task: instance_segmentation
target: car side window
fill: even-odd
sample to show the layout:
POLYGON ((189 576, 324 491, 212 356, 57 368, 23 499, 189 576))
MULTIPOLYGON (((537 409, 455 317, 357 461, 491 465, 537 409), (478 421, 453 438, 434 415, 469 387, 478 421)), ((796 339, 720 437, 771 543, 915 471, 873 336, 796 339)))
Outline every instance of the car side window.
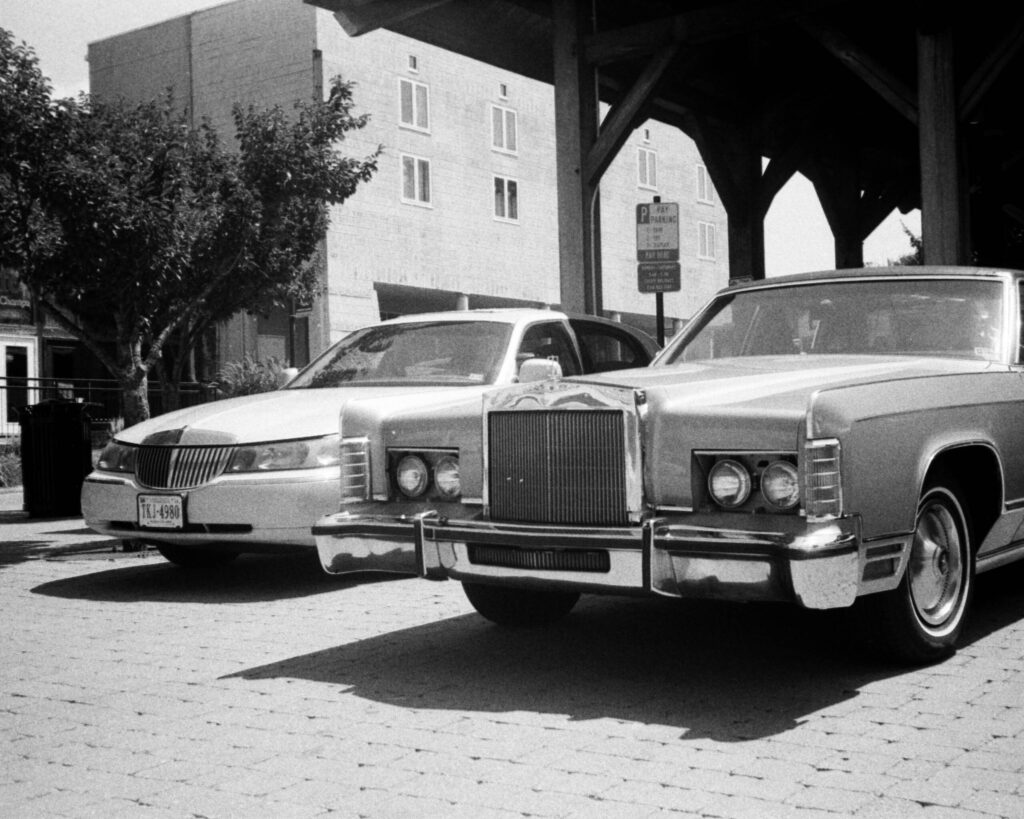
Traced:
POLYGON ((582 354, 585 372, 603 372, 634 367, 646 366, 651 361, 651 356, 639 340, 623 329, 581 319, 571 319, 570 323, 576 333, 582 354))
POLYGON ((529 357, 556 359, 561 367, 563 375, 579 375, 581 370, 571 337, 561 322, 541 322, 528 327, 521 342, 517 358, 520 363, 529 357))

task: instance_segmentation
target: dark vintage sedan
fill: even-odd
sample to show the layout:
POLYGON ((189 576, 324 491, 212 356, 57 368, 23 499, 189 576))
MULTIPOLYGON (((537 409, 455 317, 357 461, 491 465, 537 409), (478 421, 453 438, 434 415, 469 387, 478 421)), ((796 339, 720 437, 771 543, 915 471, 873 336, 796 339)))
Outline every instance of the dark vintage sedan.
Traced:
POLYGON ((371 410, 342 415, 342 436, 380 441, 365 479, 346 484, 345 511, 323 518, 313 530, 327 572, 396 568, 434 579, 458 579, 476 610, 496 623, 518 625, 549 622, 568 613, 581 593, 640 594, 750 601, 788 601, 814 610, 859 606, 886 650, 903 661, 924 662, 944 657, 958 645, 978 574, 1024 557, 1024 356, 1021 333, 1023 273, 988 269, 910 267, 838 271, 776 278, 727 288, 717 295, 649 367, 568 379, 540 366, 537 380, 487 392, 480 406, 383 418, 371 410), (460 462, 460 483, 437 493, 429 467, 440 456, 460 462))

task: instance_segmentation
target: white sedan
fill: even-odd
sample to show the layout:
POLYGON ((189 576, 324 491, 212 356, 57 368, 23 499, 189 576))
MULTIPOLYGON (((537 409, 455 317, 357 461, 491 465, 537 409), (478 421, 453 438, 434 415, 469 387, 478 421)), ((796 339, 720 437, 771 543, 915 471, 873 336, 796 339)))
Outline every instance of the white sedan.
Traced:
POLYGON ((352 400, 380 402, 398 410, 405 404, 420 411, 473 398, 495 385, 515 382, 521 362, 531 358, 555 358, 566 375, 646 365, 657 350, 654 341, 629 326, 590 316, 572 316, 548 310, 516 309, 461 311, 407 316, 357 330, 327 350, 280 390, 215 402, 168 413, 123 430, 103 451, 94 470, 84 481, 81 506, 86 524, 98 533, 154 545, 166 559, 183 566, 209 566, 229 560, 240 553, 315 548, 311 525, 339 504, 340 463, 344 455, 338 430, 340 410, 352 400))

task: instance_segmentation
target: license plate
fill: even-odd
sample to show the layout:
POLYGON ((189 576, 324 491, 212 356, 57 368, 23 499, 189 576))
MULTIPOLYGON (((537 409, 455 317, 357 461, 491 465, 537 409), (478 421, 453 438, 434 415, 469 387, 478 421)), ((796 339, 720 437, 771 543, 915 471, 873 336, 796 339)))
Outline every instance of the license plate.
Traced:
POLYGON ((182 496, 174 495, 139 495, 137 498, 138 524, 141 528, 158 529, 182 529, 184 525, 184 505, 182 496))

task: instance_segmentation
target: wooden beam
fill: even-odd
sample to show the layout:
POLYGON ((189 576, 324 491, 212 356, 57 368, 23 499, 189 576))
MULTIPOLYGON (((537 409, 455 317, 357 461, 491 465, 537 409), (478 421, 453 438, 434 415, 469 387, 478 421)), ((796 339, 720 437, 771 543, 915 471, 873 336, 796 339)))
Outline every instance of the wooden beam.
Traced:
POLYGON ((837 4, 841 0, 779 0, 767 3, 762 0, 739 0, 731 3, 720 3, 683 13, 614 30, 598 32, 585 39, 586 60, 595 66, 652 53, 673 42, 689 45, 697 45, 723 39, 766 26, 799 15, 819 11, 824 7, 837 4))
POLYGON ((819 18, 805 16, 797 18, 798 24, 855 75, 863 81, 902 116, 914 125, 918 123, 918 107, 913 91, 836 27, 819 18))
POLYGON ((1008 63, 1013 59, 1024 44, 1024 14, 1021 14, 1016 23, 966 82, 961 90, 959 97, 959 117, 961 121, 967 120, 978 106, 991 86, 1003 71, 1008 63))
POLYGON ((336 19, 348 35, 353 37, 409 19, 452 1, 450 0, 304 0, 304 2, 332 11, 336 19))
POLYGON ((908 198, 908 185, 905 181, 888 186, 885 190, 871 191, 864 191, 861 198, 859 234, 862 241, 866 240, 891 212, 899 208, 901 203, 908 198))
POLYGON ((775 197, 786 183, 797 173, 809 154, 809 140, 802 139, 790 144, 784 152, 770 159, 768 164, 763 173, 759 194, 759 208, 763 218, 767 213, 775 197))
POLYGON ((753 122, 743 127, 722 127, 701 119, 692 123, 693 136, 728 216, 729 278, 759 280, 765 278, 764 221, 760 206, 760 188, 762 180, 761 158, 754 135, 753 122))
POLYGON ((649 102, 656 87, 680 50, 679 43, 671 43, 654 55, 623 99, 610 110, 602 125, 596 142, 587 154, 585 164, 585 179, 588 184, 596 186, 624 143, 638 124, 637 120, 649 102))

